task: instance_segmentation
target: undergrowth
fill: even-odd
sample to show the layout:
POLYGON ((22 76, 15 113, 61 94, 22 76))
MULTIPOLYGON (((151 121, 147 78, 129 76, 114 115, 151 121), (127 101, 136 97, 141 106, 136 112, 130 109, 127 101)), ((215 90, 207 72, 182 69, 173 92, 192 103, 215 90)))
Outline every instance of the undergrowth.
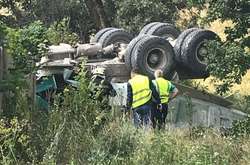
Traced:
MULTIPOLYGON (((228 135, 222 135, 216 130, 202 128, 190 129, 168 129, 164 131, 137 129, 132 125, 128 115, 123 114, 115 115, 114 111, 119 111, 119 109, 104 109, 99 100, 89 96, 88 81, 82 76, 79 79, 81 85, 79 89, 67 87, 62 94, 56 97, 50 111, 48 112, 29 109, 29 104, 22 104, 22 106, 15 106, 18 113, 26 112, 30 115, 19 115, 16 117, 9 118, 2 116, 0 123, 0 164, 7 164, 81 164, 148 164, 232 164, 249 164, 250 160, 250 143, 249 132, 250 124, 249 119, 240 122, 236 122, 228 135)), ((85 75, 83 72, 79 75, 85 75)), ((15 105, 20 103, 17 101, 15 105)))

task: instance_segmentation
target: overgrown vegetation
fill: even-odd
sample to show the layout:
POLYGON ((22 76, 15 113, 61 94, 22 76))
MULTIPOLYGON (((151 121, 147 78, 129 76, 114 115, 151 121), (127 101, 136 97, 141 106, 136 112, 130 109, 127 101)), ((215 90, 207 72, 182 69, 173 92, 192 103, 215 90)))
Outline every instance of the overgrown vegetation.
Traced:
MULTIPOLYGON (((65 88, 64 92, 56 96, 49 111, 39 111, 32 103, 31 99, 27 93, 28 89, 27 77, 36 70, 33 64, 42 54, 46 53, 48 45, 62 42, 73 44, 77 42, 86 42, 90 33, 94 32, 103 27, 110 25, 125 28, 136 34, 142 26, 153 21, 174 22, 178 17, 178 10, 192 6, 198 6, 202 11, 206 6, 206 2, 211 2, 209 7, 207 23, 219 18, 233 20, 235 29, 227 29, 228 38, 225 43, 216 42, 211 44, 210 69, 212 74, 224 82, 218 87, 218 93, 225 93, 233 83, 239 83, 249 66, 249 49, 246 49, 249 38, 246 31, 248 24, 244 6, 246 1, 237 2, 233 1, 222 2, 212 1, 179 1, 153 1, 145 0, 141 1, 121 0, 90 1, 42 0, 22 0, 8 1, 0 0, 0 7, 7 7, 13 15, 0 17, 0 45, 5 47, 8 55, 13 57, 13 67, 9 70, 10 74, 0 85, 1 89, 7 91, 8 96, 4 102, 4 110, 0 118, 0 164, 7 164, 249 164, 250 158, 249 118, 244 121, 235 122, 234 126, 224 136, 215 130, 201 128, 184 130, 168 130, 163 132, 138 130, 132 126, 129 117, 123 114, 113 116, 114 112, 120 110, 108 109, 103 110, 100 101, 94 99, 90 99, 88 85, 89 81, 86 79, 84 69, 77 78, 81 85, 79 89, 69 87, 65 88), (231 14, 231 9, 235 9, 239 18, 231 14), (97 13, 101 7, 105 14, 97 13), (241 8, 234 8, 235 5, 241 8), (226 65, 220 61, 224 61, 226 65)), ((249 108, 249 98, 244 101, 239 95, 239 104, 249 108)), ((198 25, 195 18, 191 25, 198 25)))
POLYGON ((250 161, 249 156, 250 147, 249 138, 249 119, 235 123, 228 136, 224 136, 215 130, 205 129, 189 129, 191 130, 180 129, 170 130, 161 132, 145 131, 142 129, 136 129, 131 123, 128 117, 123 115, 114 117, 111 109, 107 109, 103 111, 98 100, 90 99, 88 85, 88 81, 82 75, 79 79, 81 86, 78 90, 72 89, 68 86, 63 93, 64 98, 62 103, 59 95, 48 113, 41 111, 27 111, 28 105, 19 105, 23 100, 18 101, 16 111, 26 111, 30 118, 24 117, 14 118, 10 119, 6 118, 2 118, 0 125, 1 130, 0 134, 1 138, 0 144, 1 154, 0 161, 4 164, 28 164, 26 163, 41 164, 167 164, 192 164, 196 163, 207 164, 246 164, 250 161))

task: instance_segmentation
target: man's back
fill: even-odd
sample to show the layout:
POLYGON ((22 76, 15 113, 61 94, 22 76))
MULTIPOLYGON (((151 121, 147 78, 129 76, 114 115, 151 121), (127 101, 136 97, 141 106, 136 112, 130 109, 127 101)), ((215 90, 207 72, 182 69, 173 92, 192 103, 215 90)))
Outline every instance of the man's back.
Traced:
POLYGON ((160 99, 158 94, 154 86, 148 77, 134 72, 131 72, 131 77, 132 77, 127 84, 127 107, 128 109, 132 109, 133 113, 133 117, 135 126, 143 126, 141 125, 149 126, 150 124, 150 114, 152 107, 152 95, 157 98, 156 99, 160 104, 160 99))

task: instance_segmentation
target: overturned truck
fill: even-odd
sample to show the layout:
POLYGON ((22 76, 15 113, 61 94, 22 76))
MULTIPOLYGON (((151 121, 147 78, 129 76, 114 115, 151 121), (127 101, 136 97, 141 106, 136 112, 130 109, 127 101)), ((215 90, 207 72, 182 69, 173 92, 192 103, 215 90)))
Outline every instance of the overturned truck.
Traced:
MULTIPOLYGON (((126 83, 130 77, 130 71, 133 69, 139 70, 142 74, 146 75, 153 79, 154 72, 157 68, 163 70, 165 78, 177 82, 178 80, 204 78, 208 77, 209 73, 207 69, 206 58, 208 54, 208 50, 206 46, 206 41, 216 39, 218 36, 212 31, 196 28, 192 28, 181 32, 173 25, 166 23, 155 22, 145 25, 137 36, 132 35, 123 29, 113 28, 105 28, 97 32, 88 44, 79 44, 74 46, 63 44, 50 46, 48 54, 43 57, 38 64, 39 68, 37 76, 37 101, 45 107, 48 107, 48 100, 46 92, 51 90, 58 91, 62 91, 67 83, 75 86, 79 85, 73 79, 74 72, 83 61, 91 77, 100 67, 104 71, 105 77, 118 91, 119 97, 118 101, 120 105, 125 104, 126 90, 126 83)), ((211 114, 216 113, 228 114, 226 111, 222 113, 222 109, 226 110, 231 108, 225 108, 233 105, 229 102, 216 96, 194 92, 185 92, 185 87, 178 86, 182 92, 190 96, 195 101, 202 99, 197 102, 203 105, 210 105, 205 108, 204 112, 206 120, 201 118, 202 115, 197 114, 200 110, 193 114, 195 121, 206 121, 207 126, 211 126, 214 122, 211 116, 218 116, 211 114), (218 108, 206 108, 208 107, 220 107, 218 108)), ((229 117, 228 122, 223 124, 224 117, 216 119, 217 124, 221 120, 221 126, 230 126, 233 120, 245 117, 246 115, 242 113, 236 113, 235 117, 229 117)), ((180 108, 176 105, 176 112, 186 108, 180 108)), ((174 122, 179 123, 183 120, 177 118, 174 122)), ((184 99, 180 98, 176 102, 184 99)))
POLYGON ((151 78, 153 78, 153 72, 157 69, 162 69, 164 73, 165 78, 172 80, 184 79, 205 78, 209 76, 206 64, 206 56, 208 51, 205 45, 206 41, 215 39, 217 35, 214 32, 207 30, 195 28, 185 30, 181 33, 174 25, 166 23, 154 22, 143 27, 139 35, 135 37, 123 29, 113 28, 106 28, 101 30, 92 38, 90 43, 86 44, 79 44, 75 46, 64 44, 50 46, 48 54, 42 58, 38 64, 40 67, 38 77, 45 76, 51 74, 61 74, 65 68, 72 69, 85 59, 86 61, 86 66, 90 71, 97 67, 104 67, 106 76, 110 78, 110 81, 121 82, 127 81, 131 69, 135 68, 143 74, 147 75, 151 78))

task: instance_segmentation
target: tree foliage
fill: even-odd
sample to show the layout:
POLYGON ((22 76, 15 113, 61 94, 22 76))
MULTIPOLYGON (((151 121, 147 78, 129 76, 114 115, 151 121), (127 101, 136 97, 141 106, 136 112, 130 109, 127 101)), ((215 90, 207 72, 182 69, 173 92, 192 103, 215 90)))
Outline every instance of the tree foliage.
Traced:
POLYGON ((168 1, 156 0, 155 1, 149 0, 117 0, 119 1, 115 1, 117 12, 115 20, 115 23, 119 26, 129 30, 130 32, 134 33, 138 33, 143 26, 151 22, 165 22, 174 23, 177 16, 177 9, 175 5, 176 1, 172 0, 168 1))
POLYGON ((100 0, 94 0, 99 2, 89 5, 86 3, 90 1, 88 0, 31 0, 33 1, 27 0, 13 0, 15 1, 2 0, 0 3, 0 7, 5 7, 9 9, 12 15, 4 16, 0 16, 1 20, 5 21, 8 25, 18 27, 26 25, 37 20, 41 21, 48 27, 55 22, 59 22, 66 18, 69 20, 69 29, 74 32, 78 33, 78 34, 83 41, 88 38, 89 33, 93 29, 98 29, 106 26, 106 22, 102 24, 100 23, 102 17, 106 18, 104 12, 101 12, 105 16, 100 17, 100 13, 96 13, 103 8, 96 9, 95 5, 101 5, 100 0))
POLYGON ((226 40, 222 42, 221 41, 215 42, 210 43, 209 47, 210 51, 208 59, 209 59, 209 69, 211 74, 220 80, 220 83, 217 84, 217 92, 221 95, 229 90, 231 86, 235 83, 239 84, 242 78, 250 67, 250 53, 249 49, 250 43, 249 29, 250 25, 250 16, 248 10, 249 7, 248 0, 229 0, 225 1, 207 0, 188 0, 187 3, 189 7, 197 7, 199 11, 206 10, 207 14, 205 17, 201 18, 204 25, 208 25, 216 20, 225 21, 229 20, 233 22, 233 25, 225 28, 226 40))
POLYGON ((75 45, 78 40, 79 42, 79 38, 77 34, 75 33, 70 32, 69 25, 70 21, 66 18, 59 22, 55 22, 47 29, 46 33, 47 39, 48 39, 50 43, 57 45, 61 43, 65 43, 73 45, 75 45))
POLYGON ((209 63, 208 68, 210 73, 218 79, 216 79, 217 83, 215 83, 217 86, 216 91, 217 89, 217 93, 221 94, 221 95, 229 91, 230 87, 234 84, 240 84, 242 78, 246 73, 249 67, 250 59, 249 55, 247 55, 243 48, 236 43, 229 43, 231 42, 222 43, 217 41, 213 41, 208 44, 209 54, 207 58, 209 63))
POLYGON ((223 23, 223 21, 230 20, 234 23, 232 27, 228 27, 224 30, 227 35, 227 41, 230 42, 236 42, 242 47, 249 47, 250 45, 250 36, 248 35, 249 31, 248 32, 250 25, 249 19, 250 21, 249 8, 249 1, 247 0, 229 0, 225 1, 207 0, 188 0, 189 5, 192 6, 198 7, 200 9, 207 9, 207 16, 203 19, 204 23, 210 23, 218 19, 220 19, 223 23))
POLYGON ((42 43, 47 43, 48 41, 46 38, 46 29, 42 24, 42 23, 38 21, 31 24, 30 25, 20 29, 14 29, 10 28, 8 29, 8 33, 6 38, 6 42, 7 54, 11 56, 12 56, 14 63, 13 61, 13 66, 15 70, 22 71, 27 74, 31 71, 33 57, 37 56, 41 56, 43 52, 40 51, 40 47, 42 43))

